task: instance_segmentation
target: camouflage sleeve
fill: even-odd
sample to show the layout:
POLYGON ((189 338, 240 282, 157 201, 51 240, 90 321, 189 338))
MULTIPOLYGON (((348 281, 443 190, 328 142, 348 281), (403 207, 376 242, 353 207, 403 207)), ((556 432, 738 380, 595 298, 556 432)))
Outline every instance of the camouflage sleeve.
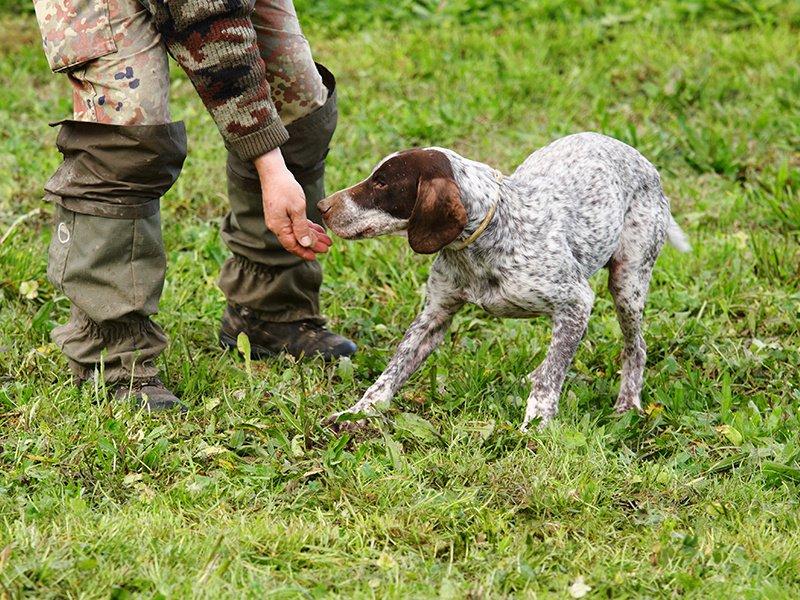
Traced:
POLYGON ((244 160, 251 160, 283 144, 289 138, 271 98, 264 65, 256 41, 256 34, 250 19, 252 0, 142 0, 149 10, 172 55, 187 74, 216 123, 229 149, 244 160))

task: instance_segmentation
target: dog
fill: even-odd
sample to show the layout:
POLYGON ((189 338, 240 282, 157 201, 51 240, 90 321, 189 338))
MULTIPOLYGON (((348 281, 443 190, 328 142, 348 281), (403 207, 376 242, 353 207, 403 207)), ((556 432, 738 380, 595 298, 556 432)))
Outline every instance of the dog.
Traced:
POLYGON ((622 142, 597 133, 587 132, 564 137, 533 153, 508 178, 488 165, 464 158, 452 150, 436 147, 408 150, 385 157, 365 180, 317 203, 326 225, 342 239, 361 239, 387 234, 405 235, 412 250, 422 254, 439 253, 430 270, 424 307, 410 326, 384 372, 351 408, 331 416, 327 422, 341 428, 357 422, 357 416, 375 415, 387 408, 396 392, 442 340, 455 313, 469 302, 498 317, 524 318, 546 315, 552 320, 552 337, 545 359, 528 377, 532 385, 522 424, 523 432, 535 421, 542 428, 554 418, 566 373, 587 327, 594 298, 588 279, 604 266, 609 272, 608 283, 624 339, 620 390, 615 405, 616 411, 640 410, 646 347, 642 332, 643 309, 654 264, 666 239, 681 252, 691 250, 685 235, 672 216, 657 169, 635 149, 622 142))

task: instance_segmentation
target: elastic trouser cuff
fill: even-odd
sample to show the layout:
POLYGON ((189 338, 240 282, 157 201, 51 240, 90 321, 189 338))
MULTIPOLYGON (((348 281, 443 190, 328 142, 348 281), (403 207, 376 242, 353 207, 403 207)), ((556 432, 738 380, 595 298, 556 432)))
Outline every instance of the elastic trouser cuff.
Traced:
POLYGON ((304 320, 324 324, 326 320, 320 315, 319 290, 322 280, 322 269, 317 261, 301 261, 291 267, 270 267, 253 262, 240 255, 235 255, 224 263, 220 271, 219 286, 230 303, 250 309, 260 319, 270 322, 292 322, 304 320))
POLYGON ((185 128, 182 122, 158 125, 124 126, 69 120, 52 124, 62 126, 56 143, 65 160, 45 185, 46 198, 76 213, 119 219, 137 219, 149 217, 158 212, 160 199, 176 181, 185 159, 187 146, 185 128))
POLYGON ((110 323, 96 323, 78 308, 73 305, 69 322, 53 330, 52 337, 57 346, 67 355, 70 369, 78 381, 93 379, 101 374, 106 383, 128 381, 132 378, 151 378, 159 373, 154 359, 164 350, 167 344, 167 339, 162 329, 148 318, 135 317, 110 323))

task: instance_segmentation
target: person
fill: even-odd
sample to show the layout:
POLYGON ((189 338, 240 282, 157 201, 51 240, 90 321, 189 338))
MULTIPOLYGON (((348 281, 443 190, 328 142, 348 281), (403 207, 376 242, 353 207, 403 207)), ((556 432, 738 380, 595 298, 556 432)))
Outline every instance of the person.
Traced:
POLYGON ((150 411, 182 406, 159 378, 156 360, 168 344, 165 332, 153 321, 164 282, 166 261, 161 235, 159 201, 178 178, 187 150, 184 124, 170 119, 168 53, 182 66, 220 131, 227 150, 227 185, 230 208, 222 223, 222 237, 232 253, 220 270, 219 285, 227 299, 220 330, 220 344, 235 348, 238 334, 247 333, 255 359, 285 352, 297 357, 319 355, 328 360, 355 352, 353 342, 326 329, 318 301, 322 275, 316 255, 327 251, 331 243, 321 226, 316 204, 324 195, 324 163, 337 120, 334 75, 314 61, 290 0, 163 0, 33 0, 50 69, 67 74, 73 90, 73 118, 61 121, 57 144, 64 160, 45 186, 46 198, 55 203, 54 230, 49 252, 48 279, 71 300, 70 320, 52 332, 78 384, 101 375, 117 397, 141 401, 150 411))

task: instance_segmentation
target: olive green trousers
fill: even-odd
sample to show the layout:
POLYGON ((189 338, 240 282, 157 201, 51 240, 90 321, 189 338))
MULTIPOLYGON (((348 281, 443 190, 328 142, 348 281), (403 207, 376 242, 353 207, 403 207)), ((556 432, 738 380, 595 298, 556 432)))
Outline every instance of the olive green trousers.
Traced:
MULTIPOLYGON (((47 198, 55 203, 54 230, 49 253, 48 277, 72 302, 70 321, 54 330, 51 336, 66 355, 73 373, 81 381, 92 377, 101 370, 107 382, 156 376, 156 359, 168 344, 165 333, 150 317, 157 312, 167 264, 161 234, 159 200, 177 179, 187 150, 183 124, 123 126, 65 120, 62 125, 57 144, 65 160, 45 187, 47 198)), ((230 209, 222 224, 222 237, 234 255, 222 266, 219 284, 229 302, 251 309, 266 321, 280 322, 307 320, 322 322, 318 299, 322 276, 319 263, 306 261, 286 252, 264 223, 260 181, 253 165, 228 152, 227 169, 230 209)), ((324 164, 337 119, 335 80, 322 66, 317 67, 329 92, 327 101, 315 111, 287 125, 290 138, 281 148, 286 164, 305 191, 309 218, 321 223, 315 204, 324 196, 324 164)))

